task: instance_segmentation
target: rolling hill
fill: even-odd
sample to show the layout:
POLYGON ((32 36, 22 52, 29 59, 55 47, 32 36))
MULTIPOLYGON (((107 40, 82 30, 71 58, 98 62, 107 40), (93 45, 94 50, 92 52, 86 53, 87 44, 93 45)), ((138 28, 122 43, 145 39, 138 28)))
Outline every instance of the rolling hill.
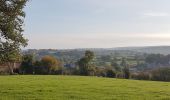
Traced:
POLYGON ((137 54, 138 55, 142 55, 146 53, 147 54, 162 54, 166 55, 170 54, 170 46, 149 46, 147 47, 127 47, 111 48, 94 48, 78 49, 32 49, 24 50, 23 53, 33 53, 35 54, 37 59, 39 59, 43 56, 48 55, 52 55, 56 57, 56 58, 60 58, 70 60, 74 60, 74 61, 80 58, 84 55, 85 50, 90 50, 94 52, 96 56, 114 55, 119 56, 133 56, 137 54))

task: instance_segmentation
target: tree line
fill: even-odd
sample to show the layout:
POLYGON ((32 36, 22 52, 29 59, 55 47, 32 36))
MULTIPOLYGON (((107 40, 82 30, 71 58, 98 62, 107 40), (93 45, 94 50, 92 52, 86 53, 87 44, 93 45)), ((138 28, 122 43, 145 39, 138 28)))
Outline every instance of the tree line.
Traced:
MULTIPOLYGON (((150 70, 145 70, 138 72, 133 73, 135 72, 130 71, 130 68, 133 67, 129 65, 127 60, 123 56, 121 62, 118 62, 117 58, 114 58, 112 62, 111 61, 111 66, 107 66, 101 67, 97 66, 95 62, 95 55, 93 51, 87 50, 86 52, 85 50, 84 56, 78 60, 77 61, 73 67, 69 66, 65 66, 63 62, 56 58, 52 56, 48 55, 44 56, 39 60, 35 59, 35 55, 33 54, 28 54, 22 55, 22 58, 20 59, 21 65, 17 70, 15 68, 14 73, 26 75, 72 75, 91 76, 105 77, 114 78, 121 78, 130 79, 147 80, 166 81, 170 81, 170 68, 164 67, 157 68, 150 70)), ((168 59, 169 55, 161 55, 161 57, 160 58, 160 54, 150 54, 146 56, 145 61, 147 64, 151 64, 156 63, 160 65, 161 64, 165 64, 165 61, 164 63, 160 63, 161 59, 168 59), (155 60, 155 59, 159 59, 160 60, 155 60), (156 62, 159 61, 159 63, 156 62)), ((143 66, 144 65, 140 64, 135 67, 142 65, 140 66, 143 66)), ((165 60, 167 61, 166 64, 167 64, 169 60, 165 60)), ((10 72, 11 68, 9 71, 10 72)))
MULTIPOLYGON (((41 58, 41 60, 35 60, 33 54, 29 54, 23 55, 22 60, 21 66, 19 70, 20 73, 23 74, 67 74, 76 75, 93 76, 101 76, 116 77, 116 70, 119 71, 121 70, 119 69, 117 70, 115 66, 115 68, 111 67, 104 68, 104 67, 101 68, 96 66, 94 62, 94 58, 95 58, 94 52, 87 50, 82 58, 81 58, 76 62, 74 67, 64 67, 63 63, 58 59, 54 58, 56 57, 50 56, 48 55, 41 58)), ((126 63, 123 59, 122 64, 124 64, 125 66, 126 63)), ((128 73, 128 69, 127 67, 127 71, 128 73)))
MULTIPOLYGON (((76 62, 74 67, 70 67, 64 66, 63 62, 58 59, 55 58, 55 57, 47 55, 43 57, 39 60, 35 60, 33 54, 29 54, 23 55, 20 69, 18 69, 18 73, 21 74, 46 75, 73 75, 92 76, 104 77, 115 78, 136 79, 143 80, 147 80, 166 81, 170 81, 170 68, 164 67, 160 67, 150 70, 146 70, 138 72, 134 72, 136 73, 130 71, 130 67, 126 59, 127 58, 122 58, 121 62, 119 64, 116 58, 112 61, 111 66, 107 67, 99 67, 95 65, 95 61, 94 60, 95 56, 94 52, 87 50, 82 58, 81 58, 76 62)), ((152 63, 154 62, 148 62, 151 61, 153 59, 157 58, 158 59, 157 56, 161 54, 150 54, 145 59, 148 64, 152 63)), ((160 57, 164 59, 169 57, 169 55, 165 56, 160 57)), ((159 60, 160 62, 161 60, 161 59, 159 60)))
POLYGON ((58 59, 55 58, 55 57, 47 55, 43 57, 39 60, 35 60, 33 54, 29 54, 23 55, 22 60, 21 66, 18 70, 18 73, 21 74, 40 74, 45 75, 49 74, 66 75, 76 75, 91 76, 95 76, 110 77, 114 78, 116 77, 127 78, 127 80, 130 76, 130 73, 129 68, 125 60, 126 59, 123 59, 121 65, 125 67, 122 67, 122 69, 116 68, 119 67, 114 65, 117 65, 116 62, 112 64, 116 67, 101 67, 101 68, 96 66, 94 62, 94 58, 95 58, 94 52, 87 50, 82 58, 81 58, 76 62, 74 67, 64 67, 63 63, 58 59))

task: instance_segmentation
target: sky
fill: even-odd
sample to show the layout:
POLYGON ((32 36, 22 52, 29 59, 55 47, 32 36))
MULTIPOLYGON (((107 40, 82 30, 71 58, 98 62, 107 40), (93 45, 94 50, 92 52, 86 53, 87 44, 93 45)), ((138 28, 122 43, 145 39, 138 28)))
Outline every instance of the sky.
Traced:
POLYGON ((147 46, 166 45, 170 45, 170 0, 30 0, 25 9, 26 15, 24 28, 25 28, 24 36, 29 40, 29 45, 25 48, 34 49, 62 49, 85 48, 111 48, 116 47, 139 46, 147 46))

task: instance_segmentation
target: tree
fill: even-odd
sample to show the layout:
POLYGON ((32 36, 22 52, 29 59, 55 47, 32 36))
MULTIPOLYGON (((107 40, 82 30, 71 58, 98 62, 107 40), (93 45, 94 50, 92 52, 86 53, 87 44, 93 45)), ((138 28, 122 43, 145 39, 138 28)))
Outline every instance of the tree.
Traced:
POLYGON ((126 58, 123 57, 121 63, 119 64, 123 67, 127 66, 127 63, 126 58))
POLYGON ((122 58, 121 65, 123 68, 124 78, 129 79, 130 77, 130 72, 129 67, 127 63, 126 58, 122 58))
POLYGON ((112 60, 111 65, 115 70, 116 71, 120 72, 121 70, 121 69, 118 63, 118 59, 116 57, 112 60))
POLYGON ((6 63, 8 63, 7 64, 9 68, 10 73, 13 74, 13 68, 15 64, 14 63, 20 60, 21 56, 20 55, 20 49, 21 47, 25 47, 27 44, 27 39, 24 38, 22 32, 24 31, 22 26, 23 26, 25 14, 23 10, 24 6, 25 8, 26 2, 29 0, 0 0, 0 56, 1 62, 6 63))
POLYGON ((94 52, 87 50, 85 53, 85 59, 86 57, 88 61, 90 61, 94 59, 94 52))
POLYGON ((60 66, 61 68, 60 64, 59 60, 58 60, 55 58, 51 56, 47 56, 49 55, 45 56, 41 59, 42 65, 42 66, 46 67, 46 68, 48 72, 48 74, 51 74, 52 71, 60 70, 59 69, 60 66))
POLYGON ((27 55, 23 55, 22 60, 21 66, 21 70, 23 74, 34 74, 34 55, 32 54, 25 54, 27 55))
POLYGON ((151 77, 152 75, 151 80, 158 81, 166 81, 170 82, 170 68, 166 67, 165 68, 161 68, 155 69, 151 71, 151 77))
POLYGON ((85 56, 81 58, 78 62, 80 73, 82 75, 88 75, 93 72, 94 72, 94 68, 95 70, 94 65, 93 63, 92 65, 92 61, 94 58, 94 53, 91 51, 87 50, 85 53, 85 56))
POLYGON ((128 66, 125 66, 123 69, 124 77, 125 79, 129 79, 130 77, 130 71, 128 66))
POLYGON ((35 75, 36 74, 42 74, 40 75, 45 74, 47 74, 47 71, 45 67, 43 65, 42 67, 42 62, 40 61, 35 61, 34 66, 35 75))
POLYGON ((151 54, 147 56, 145 60, 146 63, 153 64, 161 64, 161 59, 165 58, 164 57, 164 55, 160 54, 151 54))

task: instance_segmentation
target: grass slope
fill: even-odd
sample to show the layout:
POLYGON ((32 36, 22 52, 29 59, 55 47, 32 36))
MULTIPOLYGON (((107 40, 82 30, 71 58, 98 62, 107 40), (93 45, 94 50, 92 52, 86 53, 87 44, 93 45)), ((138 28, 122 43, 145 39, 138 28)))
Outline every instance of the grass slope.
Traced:
POLYGON ((141 81, 132 80, 116 79, 103 78, 91 77, 66 76, 65 76, 0 76, 0 100, 170 100, 170 83, 163 82, 141 81))

